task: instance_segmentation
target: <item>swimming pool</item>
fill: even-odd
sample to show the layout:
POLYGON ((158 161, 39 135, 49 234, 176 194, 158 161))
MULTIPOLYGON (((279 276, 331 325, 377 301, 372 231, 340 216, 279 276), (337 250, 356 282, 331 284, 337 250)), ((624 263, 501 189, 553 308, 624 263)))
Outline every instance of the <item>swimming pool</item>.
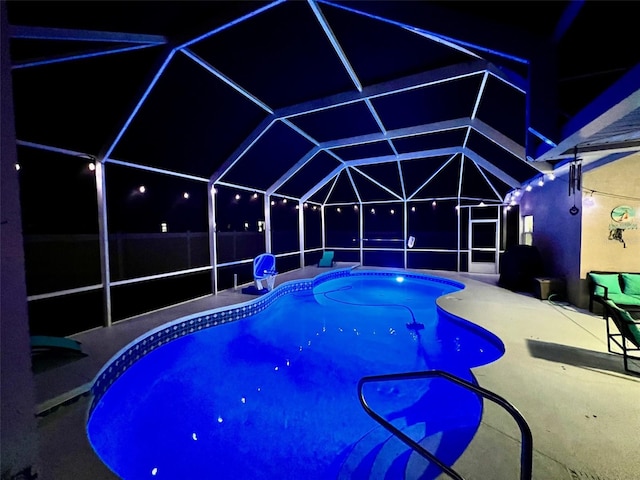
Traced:
MULTIPOLYGON (((359 402, 356 384, 362 376, 433 369, 442 369, 475 383, 470 368, 493 362, 505 352, 502 342, 488 331, 442 311, 435 305, 435 298, 463 289, 464 284, 441 278, 404 272, 345 270, 326 273, 311 280, 289 282, 251 302, 180 319, 145 335, 123 349, 96 377, 87 425, 87 437, 100 458, 121 478, 212 479, 402 479, 434 479, 440 471, 405 446, 366 414, 359 402)), ((371 407, 447 463, 453 463, 472 440, 482 416, 482 401, 472 393, 437 378, 374 383, 363 390, 371 407)))

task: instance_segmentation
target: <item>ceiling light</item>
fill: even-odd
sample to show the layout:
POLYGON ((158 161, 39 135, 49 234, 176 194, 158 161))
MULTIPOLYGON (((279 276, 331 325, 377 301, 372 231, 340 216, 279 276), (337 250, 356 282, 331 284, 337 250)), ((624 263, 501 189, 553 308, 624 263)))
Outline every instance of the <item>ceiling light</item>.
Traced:
POLYGON ((529 192, 532 190, 532 186, 531 185, 527 185, 525 189, 528 193, 529 192))

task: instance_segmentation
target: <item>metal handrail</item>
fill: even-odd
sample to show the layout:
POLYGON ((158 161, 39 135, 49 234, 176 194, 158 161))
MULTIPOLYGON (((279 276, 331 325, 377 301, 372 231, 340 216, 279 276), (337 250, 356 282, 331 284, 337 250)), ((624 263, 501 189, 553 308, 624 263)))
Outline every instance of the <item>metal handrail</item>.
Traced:
POLYGON ((371 409, 364 398, 363 387, 365 383, 384 381, 440 377, 455 383, 500 405, 512 416, 520 428, 522 440, 521 445, 521 457, 520 480, 532 480, 532 466, 533 440, 531 431, 526 421, 519 411, 505 399, 494 393, 442 370, 429 370, 427 371, 409 372, 367 376, 361 378, 358 383, 358 390, 360 402, 367 413, 379 423, 418 453, 435 464, 451 477, 457 480, 465 480, 456 471, 446 465, 433 454, 425 449, 420 445, 371 409))

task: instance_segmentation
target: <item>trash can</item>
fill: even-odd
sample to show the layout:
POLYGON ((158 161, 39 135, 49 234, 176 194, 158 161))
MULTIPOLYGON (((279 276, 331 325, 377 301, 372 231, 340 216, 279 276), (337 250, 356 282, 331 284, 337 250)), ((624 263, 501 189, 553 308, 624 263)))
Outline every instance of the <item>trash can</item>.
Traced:
POLYGON ((550 296, 555 295, 562 297, 565 297, 565 285, 564 280, 560 278, 544 277, 534 277, 534 295, 541 300, 548 300, 550 296))

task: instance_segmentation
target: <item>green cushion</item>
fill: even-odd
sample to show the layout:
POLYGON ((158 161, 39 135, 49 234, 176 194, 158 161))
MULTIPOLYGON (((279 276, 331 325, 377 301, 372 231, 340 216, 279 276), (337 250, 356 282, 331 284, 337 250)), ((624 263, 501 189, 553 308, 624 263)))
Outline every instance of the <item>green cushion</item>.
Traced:
POLYGON ((624 293, 628 295, 640 295, 640 274, 621 273, 622 277, 624 286, 624 293))
MULTIPOLYGON (((619 282, 619 274, 601 274, 589 273, 590 277, 593 279, 594 283, 607 287, 608 290, 608 294, 621 294, 622 292, 619 282)), ((604 288, 596 285, 594 293, 598 296, 604 296, 604 288)))
POLYGON ((629 312, 625 310, 620 308, 613 302, 607 300, 607 303, 611 309, 616 311, 620 319, 626 323, 632 338, 628 339, 637 346, 640 347, 640 324, 634 322, 640 321, 634 319, 629 312))
POLYGON ((614 302, 618 305, 625 305, 640 306, 640 296, 627 295, 623 293, 615 294, 616 293, 608 295, 608 298, 614 302))

